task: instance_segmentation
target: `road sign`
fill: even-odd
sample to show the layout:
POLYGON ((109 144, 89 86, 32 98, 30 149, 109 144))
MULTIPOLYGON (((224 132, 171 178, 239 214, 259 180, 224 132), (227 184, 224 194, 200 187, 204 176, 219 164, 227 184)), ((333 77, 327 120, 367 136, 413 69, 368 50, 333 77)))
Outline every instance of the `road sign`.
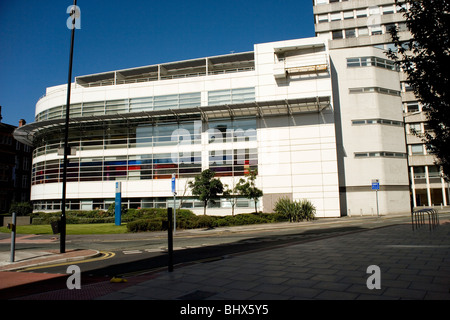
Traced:
POLYGON ((120 227, 121 223, 121 182, 116 182, 115 199, 115 225, 120 227))
POLYGON ((380 188, 380 184, 378 179, 373 179, 372 182, 372 190, 375 190, 376 192, 376 198, 377 212, 377 216, 379 216, 379 211, 378 196, 378 192, 380 188))
POLYGON ((376 180, 372 180, 372 190, 379 190, 380 188, 380 184, 378 179, 374 179, 376 180))
POLYGON ((176 192, 175 189, 175 181, 176 179, 175 174, 172 174, 171 185, 172 193, 174 194, 176 192))

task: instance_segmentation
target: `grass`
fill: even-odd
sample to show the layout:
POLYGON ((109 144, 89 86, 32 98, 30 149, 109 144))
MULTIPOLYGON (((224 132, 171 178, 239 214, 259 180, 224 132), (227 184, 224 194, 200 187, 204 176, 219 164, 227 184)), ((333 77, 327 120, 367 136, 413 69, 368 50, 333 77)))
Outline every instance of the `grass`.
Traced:
MULTIPOLYGON (((68 224, 66 227, 66 234, 69 235, 97 234, 116 234, 127 233, 127 228, 125 223, 120 226, 116 226, 115 224, 105 223, 102 224, 68 224)), ((28 225, 26 226, 18 226, 16 230, 16 234, 26 234, 49 235, 54 234, 50 225, 28 225)), ((7 233, 11 232, 5 227, 0 227, 0 232, 7 233)))

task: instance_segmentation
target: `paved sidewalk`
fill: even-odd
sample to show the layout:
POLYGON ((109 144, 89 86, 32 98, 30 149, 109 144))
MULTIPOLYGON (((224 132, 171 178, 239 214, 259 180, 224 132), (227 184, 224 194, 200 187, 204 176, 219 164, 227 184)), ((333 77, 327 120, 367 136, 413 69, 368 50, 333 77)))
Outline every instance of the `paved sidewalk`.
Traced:
POLYGON ((182 266, 175 266, 174 272, 170 273, 166 269, 159 272, 128 278, 126 283, 114 283, 106 282, 83 286, 80 290, 61 290, 25 297, 24 300, 58 300, 203 300, 373 300, 409 299, 414 300, 450 300, 450 221, 447 216, 441 218, 440 225, 430 231, 429 226, 425 225, 413 231, 409 223, 366 230, 333 237, 242 254, 226 256, 214 261, 199 262, 182 266), (368 267, 376 264, 380 269, 380 281, 381 289, 368 289, 367 282, 373 275, 368 272, 368 267))

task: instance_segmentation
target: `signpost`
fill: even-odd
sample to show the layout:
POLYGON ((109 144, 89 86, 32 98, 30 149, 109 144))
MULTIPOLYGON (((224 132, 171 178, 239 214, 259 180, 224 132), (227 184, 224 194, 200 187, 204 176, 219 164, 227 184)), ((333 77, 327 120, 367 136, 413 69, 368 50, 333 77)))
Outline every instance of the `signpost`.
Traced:
POLYGON ((171 190, 173 194, 174 198, 173 211, 173 228, 174 234, 176 231, 176 194, 177 194, 175 190, 176 190, 176 175, 174 174, 172 174, 171 185, 171 190))
POLYGON ((377 211, 377 216, 379 216, 379 212, 378 195, 378 191, 380 188, 380 184, 378 179, 373 179, 372 182, 372 190, 374 190, 376 191, 376 195, 377 211))
POLYGON ((121 224, 121 182, 116 182, 115 197, 115 224, 116 226, 120 226, 121 224))

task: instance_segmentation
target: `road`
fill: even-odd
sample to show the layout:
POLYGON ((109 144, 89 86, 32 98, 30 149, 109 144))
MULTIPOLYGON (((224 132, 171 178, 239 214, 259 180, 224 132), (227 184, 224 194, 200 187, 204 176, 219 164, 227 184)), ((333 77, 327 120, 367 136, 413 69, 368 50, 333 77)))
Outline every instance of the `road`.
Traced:
MULTIPOLYGON (((332 219, 320 219, 312 222, 258 226, 223 228, 208 230, 177 231, 174 236, 174 264, 176 269, 178 265, 185 263, 199 263, 224 258, 231 255, 301 242, 353 232, 358 232, 373 228, 411 221, 408 215, 389 218, 363 217, 332 219)), ((88 283, 111 278, 116 275, 125 277, 149 272, 157 269, 166 268, 168 263, 167 244, 167 233, 163 232, 150 233, 107 235, 67 235, 66 249, 94 249, 104 253, 101 257, 73 263, 28 268, 22 272, 40 272, 65 274, 69 264, 77 264, 81 269, 83 282, 88 283)), ((16 244, 16 250, 59 250, 59 241, 52 236, 41 236, 41 241, 16 244)), ((10 247, 8 243, 0 243, 0 251, 8 251, 10 247)))

